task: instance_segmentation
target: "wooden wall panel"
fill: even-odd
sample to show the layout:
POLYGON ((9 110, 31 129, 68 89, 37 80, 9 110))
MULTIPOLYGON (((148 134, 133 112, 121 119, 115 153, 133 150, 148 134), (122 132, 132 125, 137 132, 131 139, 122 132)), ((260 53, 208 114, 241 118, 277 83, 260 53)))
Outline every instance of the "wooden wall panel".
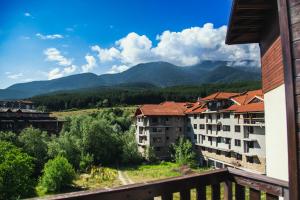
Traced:
POLYGON ((284 83, 284 74, 283 70, 282 53, 281 42, 280 35, 271 45, 262 57, 262 78, 263 92, 265 93, 272 90, 276 88, 284 83))

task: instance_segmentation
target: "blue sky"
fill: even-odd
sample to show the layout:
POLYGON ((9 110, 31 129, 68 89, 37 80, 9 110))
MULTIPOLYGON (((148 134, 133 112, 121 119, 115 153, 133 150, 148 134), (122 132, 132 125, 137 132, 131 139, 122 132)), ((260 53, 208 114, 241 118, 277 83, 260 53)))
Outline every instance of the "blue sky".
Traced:
POLYGON ((257 53, 257 46, 246 45, 233 47, 225 47, 224 40, 232 0, 218 0, 214 1, 200 0, 113 0, 45 0, 41 1, 35 0, 0 0, 0 88, 5 88, 15 83, 57 78, 77 73, 92 72, 97 74, 121 72, 138 63, 162 60, 181 66, 192 65, 207 59, 214 60, 240 60, 255 57, 257 53))

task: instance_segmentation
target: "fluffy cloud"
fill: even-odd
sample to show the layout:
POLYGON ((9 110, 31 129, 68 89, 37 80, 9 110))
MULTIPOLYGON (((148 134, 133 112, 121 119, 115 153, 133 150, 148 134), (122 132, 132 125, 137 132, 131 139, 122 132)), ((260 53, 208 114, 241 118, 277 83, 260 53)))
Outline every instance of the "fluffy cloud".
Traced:
POLYGON ((59 65, 64 66, 68 66, 72 64, 72 60, 70 59, 65 58, 63 55, 61 55, 60 51, 55 48, 49 48, 45 50, 44 53, 47 57, 47 59, 45 60, 57 62, 59 65))
POLYGON ((85 59, 87 63, 88 64, 82 65, 81 69, 82 67, 82 72, 89 72, 95 68, 96 66, 96 59, 93 57, 95 56, 87 55, 86 54, 85 59))
POLYGON ((233 45, 231 46, 225 45, 225 39, 227 27, 223 26, 216 28, 211 23, 203 24, 203 27, 194 27, 182 30, 183 31, 177 32, 165 31, 156 38, 158 42, 156 46, 153 46, 152 42, 146 35, 139 35, 133 32, 128 34, 127 36, 115 42, 114 46, 106 49, 95 46, 91 47, 92 50, 97 52, 100 63, 114 62, 114 64, 130 66, 143 62, 158 61, 158 60, 167 61, 177 65, 183 66, 196 64, 204 60, 222 60, 231 61, 254 60, 258 63, 259 55, 259 50, 258 46, 254 44, 248 45, 233 45))
POLYGON ((63 36, 59 34, 46 35, 40 34, 42 33, 37 33, 36 35, 39 39, 46 40, 61 39, 63 38, 63 36))
POLYGON ((49 80, 63 77, 63 71, 62 71, 58 68, 56 68, 52 70, 48 73, 48 78, 49 80))
POLYGON ((68 67, 65 67, 63 71, 64 71, 65 74, 70 74, 75 72, 77 68, 77 66, 76 65, 72 65, 68 67))
POLYGON ((119 73, 124 71, 128 69, 129 69, 129 67, 125 65, 113 65, 109 71, 106 73, 112 74, 119 73))
POLYGON ((63 77, 63 76, 71 74, 75 72, 77 68, 77 66, 73 65, 71 65, 71 66, 63 68, 63 69, 58 68, 58 67, 53 69, 47 73, 48 77, 49 80, 63 77))

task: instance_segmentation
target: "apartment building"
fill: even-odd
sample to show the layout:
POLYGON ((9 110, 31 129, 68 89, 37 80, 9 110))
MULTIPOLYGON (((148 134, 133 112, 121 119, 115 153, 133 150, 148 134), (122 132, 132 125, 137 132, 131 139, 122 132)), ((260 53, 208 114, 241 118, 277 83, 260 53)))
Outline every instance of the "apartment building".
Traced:
POLYGON ((149 104, 140 106, 136 111, 135 115, 136 117, 136 139, 138 143, 139 147, 139 151, 145 155, 147 148, 152 147, 157 157, 161 159, 166 159, 170 157, 169 148, 170 145, 175 143, 178 138, 182 135, 184 135, 185 125, 185 112, 190 104, 186 103, 165 102, 160 104, 154 105, 149 104))
POLYGON ((264 102, 261 89, 244 93, 231 93, 219 92, 198 100, 196 103, 183 103, 167 102, 156 105, 144 105, 137 109, 136 118, 137 116, 137 139, 141 153, 148 147, 152 146, 157 156, 162 159, 170 157, 168 150, 170 144, 174 143, 180 135, 184 135, 191 139, 199 155, 199 159, 200 164, 213 166, 219 168, 230 166, 265 174, 265 150, 264 102))

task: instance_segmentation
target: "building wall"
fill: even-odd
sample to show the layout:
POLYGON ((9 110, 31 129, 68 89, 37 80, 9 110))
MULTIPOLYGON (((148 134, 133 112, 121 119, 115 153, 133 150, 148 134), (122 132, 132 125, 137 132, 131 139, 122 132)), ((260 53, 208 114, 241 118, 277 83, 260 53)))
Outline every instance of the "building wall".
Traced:
POLYGON ((262 65, 262 78, 263 92, 265 93, 283 84, 284 80, 283 66, 282 57, 282 52, 280 35, 270 46, 267 51, 266 51, 262 57, 261 61, 262 65))
POLYGON ((284 180, 288 180, 288 164, 287 141, 287 132, 286 111, 285 87, 286 86, 282 85, 266 93, 264 96, 265 105, 266 141, 266 164, 267 162, 266 170, 268 176, 284 180))

